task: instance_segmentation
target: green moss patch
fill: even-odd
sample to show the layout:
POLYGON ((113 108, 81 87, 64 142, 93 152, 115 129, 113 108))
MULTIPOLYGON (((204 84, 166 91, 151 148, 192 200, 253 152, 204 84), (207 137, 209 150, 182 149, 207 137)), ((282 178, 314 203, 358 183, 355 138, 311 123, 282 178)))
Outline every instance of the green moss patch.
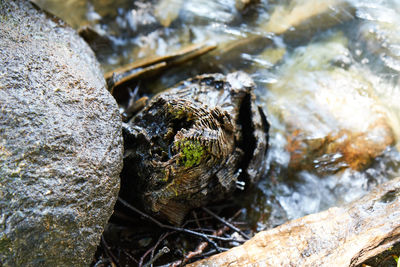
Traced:
POLYGON ((204 157, 205 153, 205 150, 203 146, 198 141, 182 140, 184 141, 179 141, 175 143, 175 145, 179 150, 181 154, 180 160, 180 164, 184 165, 187 169, 195 165, 199 165, 204 157))

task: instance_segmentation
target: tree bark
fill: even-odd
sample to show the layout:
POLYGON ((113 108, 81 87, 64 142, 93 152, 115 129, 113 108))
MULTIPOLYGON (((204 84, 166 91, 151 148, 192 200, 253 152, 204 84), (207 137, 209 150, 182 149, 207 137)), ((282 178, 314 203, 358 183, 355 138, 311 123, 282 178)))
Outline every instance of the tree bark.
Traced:
POLYGON ((335 207, 319 213, 306 216, 286 223, 276 228, 258 233, 250 240, 242 245, 200 261, 193 263, 187 266, 316 266, 357 266, 372 257, 390 248, 400 241, 400 177, 379 186, 367 195, 360 199, 343 207, 335 207))

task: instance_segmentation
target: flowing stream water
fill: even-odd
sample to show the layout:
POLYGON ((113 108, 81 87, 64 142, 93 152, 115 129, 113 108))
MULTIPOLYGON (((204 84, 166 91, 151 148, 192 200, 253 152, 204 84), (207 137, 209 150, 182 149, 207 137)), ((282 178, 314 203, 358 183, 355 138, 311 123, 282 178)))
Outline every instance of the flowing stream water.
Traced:
POLYGON ((315 0, 270 1, 260 0, 243 7, 245 1, 223 0, 163 0, 159 1, 109 0, 96 1, 84 0, 34 0, 37 4, 61 17, 76 29, 89 25, 102 36, 103 44, 97 47, 97 55, 105 72, 140 58, 170 53, 190 44, 201 43, 218 44, 218 49, 185 65, 167 71, 158 80, 144 83, 142 87, 153 92, 166 88, 181 80, 206 72, 227 72, 243 70, 249 73, 257 84, 258 103, 266 110, 271 124, 268 163, 268 172, 255 189, 240 199, 247 209, 246 217, 258 231, 281 224, 285 221, 347 203, 360 197, 377 185, 399 175, 400 169, 399 137, 400 131, 400 0, 321 1, 315 0))

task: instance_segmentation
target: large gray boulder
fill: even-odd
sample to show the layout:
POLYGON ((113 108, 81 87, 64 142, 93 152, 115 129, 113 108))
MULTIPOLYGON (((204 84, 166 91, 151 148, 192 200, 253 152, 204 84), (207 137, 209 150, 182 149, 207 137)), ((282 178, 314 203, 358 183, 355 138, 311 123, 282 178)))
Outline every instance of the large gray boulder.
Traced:
POLYGON ((80 37, 70 28, 57 19, 47 15, 27 1, 19 0, 0 0, 0 223, 0 266, 84 266, 90 264, 104 227, 112 213, 119 189, 119 174, 122 166, 122 148, 121 125, 117 104, 105 88, 105 82, 93 53, 80 37))

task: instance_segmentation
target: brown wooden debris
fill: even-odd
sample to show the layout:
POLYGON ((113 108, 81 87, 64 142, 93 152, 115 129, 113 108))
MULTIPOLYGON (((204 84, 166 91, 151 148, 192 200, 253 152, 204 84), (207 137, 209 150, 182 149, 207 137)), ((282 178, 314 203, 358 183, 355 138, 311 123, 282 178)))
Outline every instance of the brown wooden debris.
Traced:
POLYGON ((102 49, 108 48, 112 46, 112 43, 108 36, 101 34, 92 27, 88 25, 79 28, 78 33, 89 45, 96 54, 101 52, 102 49))
POLYGON ((187 265, 192 267, 199 266, 357 266, 374 256, 389 249, 400 240, 400 176, 380 186, 361 199, 341 208, 332 208, 328 210, 291 221, 273 229, 261 232, 244 244, 201 261, 187 265))
MULTIPOLYGON (((208 243, 206 242, 201 242, 196 248, 194 251, 191 251, 185 254, 183 259, 182 260, 178 260, 170 264, 171 267, 175 267, 182 266, 185 264, 187 264, 188 261, 197 256, 201 256, 204 252, 204 250, 208 247, 208 243)), ((215 236, 222 236, 225 232, 229 230, 230 229, 226 226, 225 226, 220 229, 213 232, 212 235, 215 236)))
POLYGON ((147 96, 144 96, 137 100, 127 107, 127 108, 122 115, 122 120, 125 122, 129 120, 130 118, 136 114, 146 106, 149 99, 147 96))
POLYGON ((118 197, 118 201, 122 203, 122 204, 140 215, 144 218, 154 223, 161 228, 168 230, 173 230, 171 231, 179 232, 194 236, 199 237, 211 244, 218 252, 221 252, 221 250, 216 243, 212 240, 210 239, 224 239, 217 236, 209 235, 187 229, 186 228, 176 227, 166 224, 164 224, 143 212, 136 208, 131 205, 122 199, 118 197))
POLYGON ((114 93, 114 89, 133 80, 148 78, 172 66, 178 65, 197 57, 198 57, 216 48, 216 45, 209 45, 204 43, 202 44, 194 44, 186 47, 174 53, 168 54, 168 55, 150 58, 145 58, 126 65, 111 71, 107 72, 104 76, 108 84, 113 84, 109 89, 113 95, 114 93))
POLYGON ((265 35, 252 34, 242 38, 238 39, 234 41, 231 41, 227 43, 220 44, 219 49, 215 52, 222 58, 219 60, 223 61, 227 58, 231 59, 232 58, 239 58, 244 53, 256 54, 264 50, 265 48, 273 43, 270 37, 265 35))
POLYGON ((222 218, 217 215, 210 210, 204 207, 202 209, 207 213, 209 214, 228 227, 238 233, 244 238, 247 240, 248 240, 251 238, 241 230, 229 222, 222 218))

